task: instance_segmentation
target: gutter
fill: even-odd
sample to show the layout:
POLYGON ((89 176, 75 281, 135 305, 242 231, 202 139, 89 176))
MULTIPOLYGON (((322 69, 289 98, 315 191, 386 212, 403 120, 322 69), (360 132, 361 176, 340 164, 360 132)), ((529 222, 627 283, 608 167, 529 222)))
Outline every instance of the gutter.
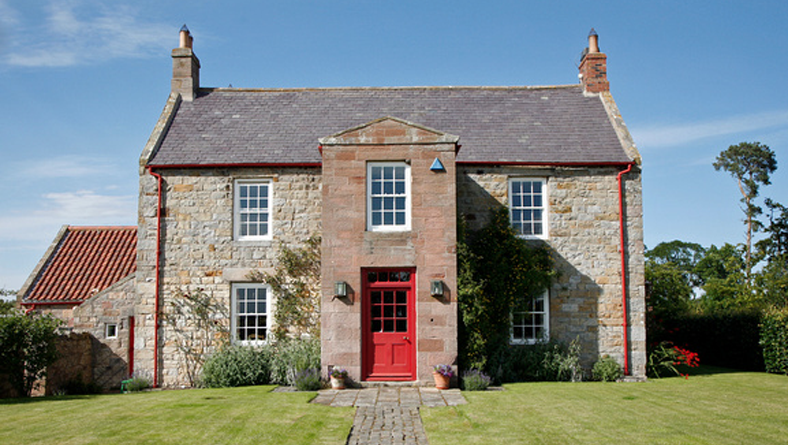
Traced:
POLYGON ((160 304, 160 279, 161 257, 161 225, 162 191, 163 179, 161 175, 154 172, 152 167, 148 166, 148 173, 157 179, 157 205, 156 218, 157 222, 156 237, 156 254, 155 277, 155 290, 154 331, 153 370, 153 387, 158 388, 158 362, 159 340, 159 334, 160 326, 159 322, 160 304))
POLYGON ((627 286, 626 276, 627 272, 626 261, 625 236, 624 208, 623 203, 623 192, 622 177, 631 171, 634 163, 629 163, 627 168, 619 172, 617 176, 618 186, 619 213, 620 235, 621 274, 622 290, 622 310, 623 320, 622 324, 623 330, 624 362, 624 375, 630 375, 630 360, 628 334, 627 286))

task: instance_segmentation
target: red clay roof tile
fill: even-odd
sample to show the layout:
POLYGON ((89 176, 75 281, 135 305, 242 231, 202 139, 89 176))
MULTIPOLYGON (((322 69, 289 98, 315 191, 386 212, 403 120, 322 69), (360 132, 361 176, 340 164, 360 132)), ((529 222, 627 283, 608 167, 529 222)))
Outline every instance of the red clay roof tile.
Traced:
POLYGON ((81 302, 102 291, 123 278, 136 271, 136 253, 137 227, 119 226, 117 227, 69 227, 24 298, 23 302, 38 303, 75 301, 81 302))

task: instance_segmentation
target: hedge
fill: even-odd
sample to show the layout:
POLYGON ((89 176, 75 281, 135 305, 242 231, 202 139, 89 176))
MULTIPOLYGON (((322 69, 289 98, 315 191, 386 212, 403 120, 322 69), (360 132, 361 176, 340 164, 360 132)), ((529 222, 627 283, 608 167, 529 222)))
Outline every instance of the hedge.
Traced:
POLYGON ((701 364, 712 365, 750 371, 764 371, 763 350, 761 346, 760 327, 763 312, 755 310, 737 310, 733 309, 706 314, 684 314, 676 316, 669 320, 663 320, 665 328, 665 338, 649 337, 649 342, 656 343, 663 341, 670 341, 674 344, 698 353, 701 364))
POLYGON ((765 370, 768 372, 788 375, 788 308, 777 309, 773 308, 765 312, 761 324, 761 331, 760 344, 763 348, 763 355, 765 370))

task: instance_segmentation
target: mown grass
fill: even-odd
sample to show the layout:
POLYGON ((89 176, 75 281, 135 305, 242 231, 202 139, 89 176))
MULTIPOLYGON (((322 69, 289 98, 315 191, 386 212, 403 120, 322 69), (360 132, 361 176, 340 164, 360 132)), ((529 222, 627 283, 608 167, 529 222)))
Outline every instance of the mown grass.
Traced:
POLYGON ((464 392, 469 404, 456 407, 421 409, 422 419, 431 445, 532 443, 537 444, 617 444, 767 444, 788 442, 788 377, 761 373, 724 372, 707 368, 705 373, 684 378, 655 379, 644 383, 522 383, 506 385, 503 392, 464 392))
POLYGON ((316 393, 272 393, 273 385, 241 388, 143 392, 139 393, 92 396, 73 396, 38 398, 22 400, 0 400, 0 444, 103 444, 112 443, 135 444, 343 444, 350 430, 354 412, 352 408, 333 408, 307 403, 316 393))

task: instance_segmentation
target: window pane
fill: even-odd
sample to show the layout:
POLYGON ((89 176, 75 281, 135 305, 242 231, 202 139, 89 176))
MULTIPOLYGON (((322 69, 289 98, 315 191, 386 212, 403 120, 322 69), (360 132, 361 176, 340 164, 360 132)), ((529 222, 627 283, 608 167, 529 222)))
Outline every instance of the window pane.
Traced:
POLYGON ((394 320, 384 320, 383 323, 383 332, 394 332, 394 320))
POLYGON ((371 332, 381 332, 381 327, 382 325, 380 320, 376 319, 377 320, 372 320, 371 327, 371 332))
POLYGON ((390 318, 394 317, 394 306, 388 306, 388 305, 383 307, 383 317, 386 318, 390 318))
MULTIPOLYGON (((404 291, 397 291, 396 296, 396 303, 399 304, 406 304, 407 302, 407 293, 404 291)), ((401 272, 400 275, 401 281, 409 281, 406 279, 402 279, 403 277, 401 272)))
POLYGON ((407 332, 407 320, 396 320, 396 332, 407 332))
POLYGON ((387 304, 393 304, 394 302, 394 295, 393 291, 385 291, 384 294, 384 303, 387 304))

